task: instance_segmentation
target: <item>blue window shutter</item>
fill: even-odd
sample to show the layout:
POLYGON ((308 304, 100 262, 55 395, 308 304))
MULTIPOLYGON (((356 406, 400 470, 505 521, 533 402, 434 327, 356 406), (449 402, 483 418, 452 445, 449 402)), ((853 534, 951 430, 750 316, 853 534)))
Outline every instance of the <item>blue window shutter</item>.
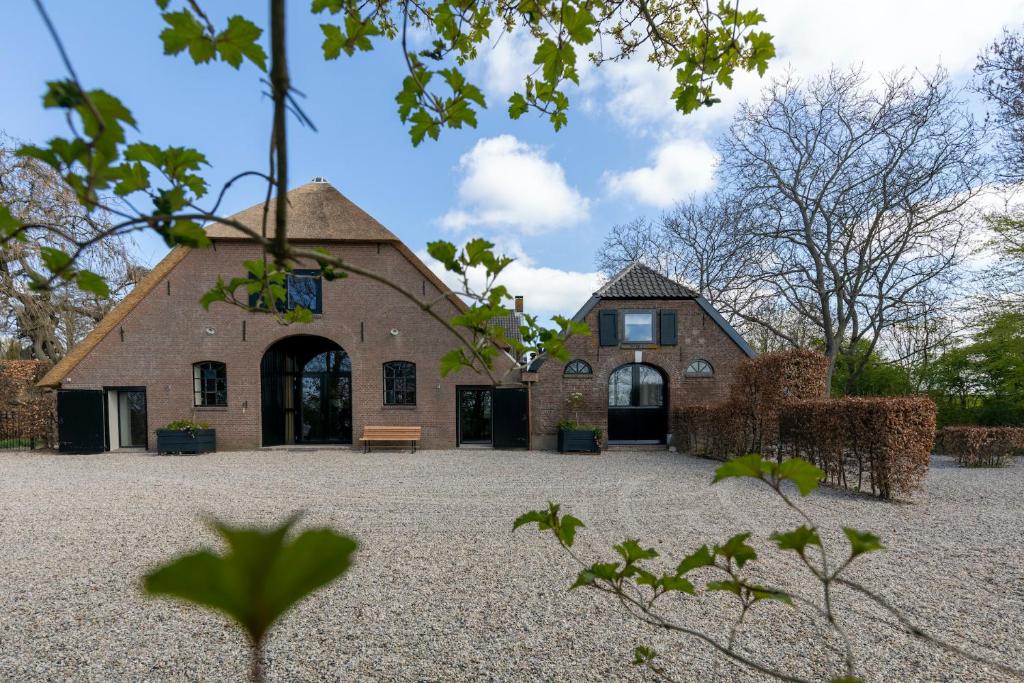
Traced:
POLYGON ((618 334, 617 311, 611 310, 603 310, 599 312, 599 342, 601 346, 614 346, 618 345, 618 334))
POLYGON ((677 315, 675 311, 669 310, 662 310, 660 313, 660 345, 677 345, 677 315))

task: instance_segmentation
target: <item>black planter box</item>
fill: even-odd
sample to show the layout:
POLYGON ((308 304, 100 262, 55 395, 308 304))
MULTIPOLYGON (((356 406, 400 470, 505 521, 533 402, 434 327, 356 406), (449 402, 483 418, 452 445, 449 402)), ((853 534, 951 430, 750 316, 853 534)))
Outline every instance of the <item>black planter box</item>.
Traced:
POLYGON ((595 432, 592 430, 570 430, 560 429, 558 433, 558 448, 559 452, 578 452, 599 453, 600 449, 595 432))
POLYGON ((195 454, 216 451, 215 429, 204 429, 192 431, 157 429, 157 451, 161 454, 168 453, 195 454))

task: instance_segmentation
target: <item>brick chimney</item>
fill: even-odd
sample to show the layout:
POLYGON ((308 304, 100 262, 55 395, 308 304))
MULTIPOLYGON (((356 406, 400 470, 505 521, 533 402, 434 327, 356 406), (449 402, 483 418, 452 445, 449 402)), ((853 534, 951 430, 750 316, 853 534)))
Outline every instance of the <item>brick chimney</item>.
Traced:
POLYGON ((524 297, 521 295, 515 295, 514 299, 515 303, 515 312, 519 313, 523 313, 524 309, 524 297))

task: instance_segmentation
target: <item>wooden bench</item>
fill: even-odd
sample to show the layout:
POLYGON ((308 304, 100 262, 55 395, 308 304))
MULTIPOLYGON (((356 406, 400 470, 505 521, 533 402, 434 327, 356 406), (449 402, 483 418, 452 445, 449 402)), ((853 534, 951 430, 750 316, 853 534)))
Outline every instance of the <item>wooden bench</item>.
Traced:
POLYGON ((417 426, 365 426, 363 436, 359 439, 364 445, 364 453, 369 451, 371 442, 391 442, 408 441, 411 445, 411 452, 415 453, 417 444, 421 437, 421 427, 417 426))

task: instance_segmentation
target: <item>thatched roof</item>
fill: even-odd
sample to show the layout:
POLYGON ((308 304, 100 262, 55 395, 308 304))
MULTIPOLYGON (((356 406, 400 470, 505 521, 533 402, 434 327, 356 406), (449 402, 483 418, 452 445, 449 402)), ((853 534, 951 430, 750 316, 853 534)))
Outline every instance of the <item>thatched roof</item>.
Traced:
MULTIPOLYGON (((298 241, 333 242, 399 242, 398 238, 390 231, 328 183, 323 181, 315 181, 290 190, 286 195, 289 203, 288 222, 288 239, 298 241)), ((232 216, 232 219, 257 231, 261 231, 263 224, 264 203, 260 202, 232 216)), ((247 239, 246 235, 232 227, 219 223, 206 226, 206 234, 212 239, 247 239)), ((272 199, 267 218, 267 236, 271 238, 275 235, 274 224, 276 212, 272 199)))

